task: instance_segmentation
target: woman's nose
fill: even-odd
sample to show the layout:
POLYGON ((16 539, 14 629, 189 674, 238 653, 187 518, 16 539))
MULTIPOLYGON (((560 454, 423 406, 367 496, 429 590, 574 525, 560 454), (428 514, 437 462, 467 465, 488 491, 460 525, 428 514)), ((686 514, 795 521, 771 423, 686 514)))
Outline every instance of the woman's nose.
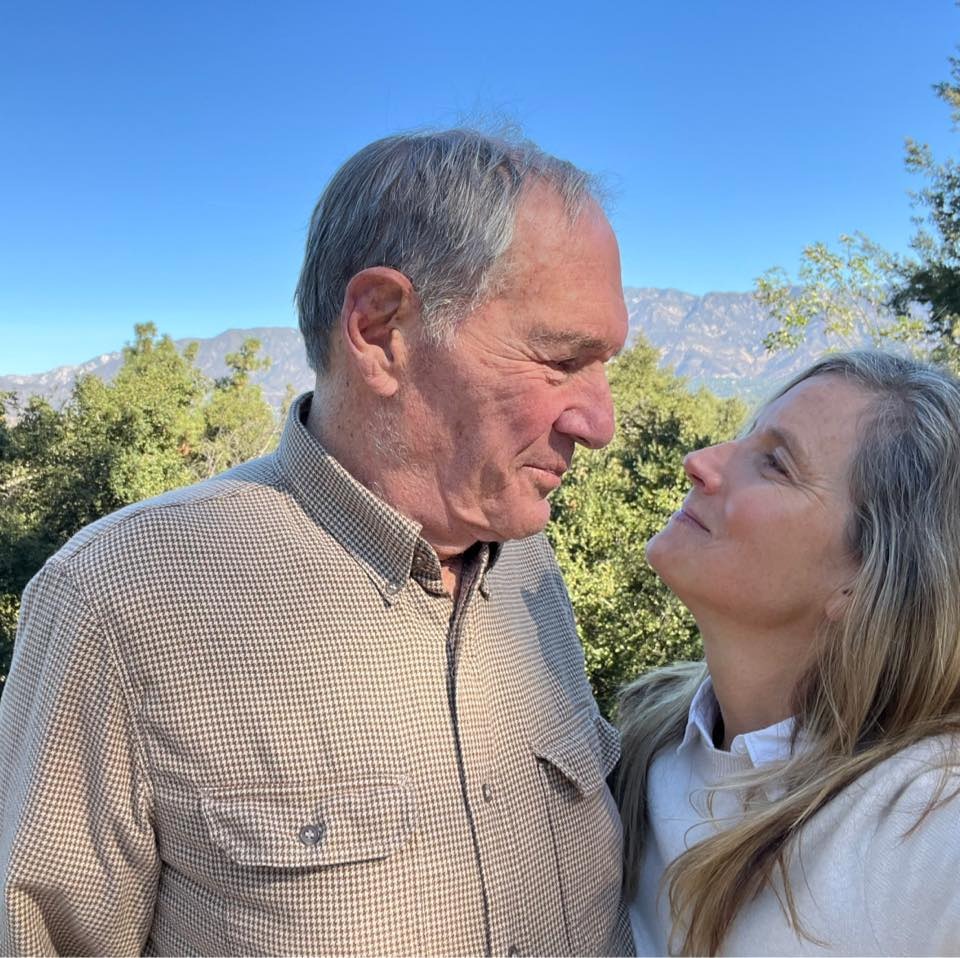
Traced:
POLYGON ((724 443, 689 452, 683 459, 683 469, 693 484, 708 493, 716 491, 720 486, 722 479, 722 464, 726 457, 722 453, 723 449, 730 444, 724 443))

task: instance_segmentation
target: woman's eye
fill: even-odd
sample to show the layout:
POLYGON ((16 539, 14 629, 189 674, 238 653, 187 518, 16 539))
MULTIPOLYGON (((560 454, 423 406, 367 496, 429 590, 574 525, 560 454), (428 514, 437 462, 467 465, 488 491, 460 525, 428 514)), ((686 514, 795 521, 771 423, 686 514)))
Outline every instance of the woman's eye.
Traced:
POLYGON ((788 475, 788 471, 779 459, 775 455, 767 453, 763 457, 764 465, 782 475, 786 476, 788 475))

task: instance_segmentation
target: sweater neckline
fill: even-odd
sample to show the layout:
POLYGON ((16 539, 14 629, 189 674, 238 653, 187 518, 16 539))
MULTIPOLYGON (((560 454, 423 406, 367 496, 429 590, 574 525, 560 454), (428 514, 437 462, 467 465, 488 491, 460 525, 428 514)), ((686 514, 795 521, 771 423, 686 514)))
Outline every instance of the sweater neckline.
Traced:
POLYGON ((747 758, 752 766, 757 768, 767 765, 788 760, 792 754, 792 738, 796 719, 791 717, 763 728, 738 735, 733 740, 729 751, 716 748, 713 742, 713 732, 720 713, 711 678, 707 676, 698 689, 691 703, 684 735, 677 749, 678 754, 698 743, 700 750, 711 756, 711 762, 718 771, 739 771, 745 768, 743 759, 747 758))

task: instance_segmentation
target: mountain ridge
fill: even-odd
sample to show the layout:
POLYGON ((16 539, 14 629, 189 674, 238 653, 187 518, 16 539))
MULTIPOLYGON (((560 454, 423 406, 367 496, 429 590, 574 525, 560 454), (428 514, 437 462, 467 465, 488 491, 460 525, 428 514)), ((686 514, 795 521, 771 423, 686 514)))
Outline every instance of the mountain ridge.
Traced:
MULTIPOLYGON (((752 401, 809 363, 827 344, 817 335, 795 352, 769 353, 763 348, 763 338, 774 326, 752 293, 712 292, 699 296, 681 290, 650 287, 623 287, 630 328, 628 343, 641 333, 661 352, 661 362, 687 378, 692 388, 704 386, 722 396, 738 395, 752 401)), ((306 362, 300 331, 288 326, 260 326, 247 329, 229 329, 213 337, 176 339, 180 351, 189 343, 198 342, 197 365, 207 377, 216 378, 226 374, 225 355, 236 350, 247 337, 261 340, 261 354, 273 360, 269 369, 257 372, 251 379, 260 384, 269 403, 279 409, 290 387, 297 393, 313 387, 313 375, 306 362)), ((0 375, 0 391, 15 392, 22 403, 30 394, 41 394, 57 407, 67 399, 77 376, 91 372, 109 381, 122 364, 122 350, 98 355, 83 363, 56 367, 43 373, 27 375, 0 375)))

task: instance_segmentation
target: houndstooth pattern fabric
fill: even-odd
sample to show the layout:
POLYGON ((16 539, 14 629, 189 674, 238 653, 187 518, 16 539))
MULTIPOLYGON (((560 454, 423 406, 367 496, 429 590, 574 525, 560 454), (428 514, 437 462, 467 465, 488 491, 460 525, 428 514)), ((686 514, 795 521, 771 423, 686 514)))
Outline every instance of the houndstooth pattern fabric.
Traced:
POLYGON ((632 948, 620 900, 620 821, 604 780, 619 755, 618 735, 599 715, 589 690, 567 595, 544 537, 473 549, 456 607, 443 590, 437 558, 412 524, 361 487, 308 435, 301 419, 310 397, 295 402, 278 451, 207 482, 122 510, 84 529, 47 563, 25 590, 13 667, 0 706, 0 799, 2 803, 0 945, 5 954, 591 954, 632 948))

